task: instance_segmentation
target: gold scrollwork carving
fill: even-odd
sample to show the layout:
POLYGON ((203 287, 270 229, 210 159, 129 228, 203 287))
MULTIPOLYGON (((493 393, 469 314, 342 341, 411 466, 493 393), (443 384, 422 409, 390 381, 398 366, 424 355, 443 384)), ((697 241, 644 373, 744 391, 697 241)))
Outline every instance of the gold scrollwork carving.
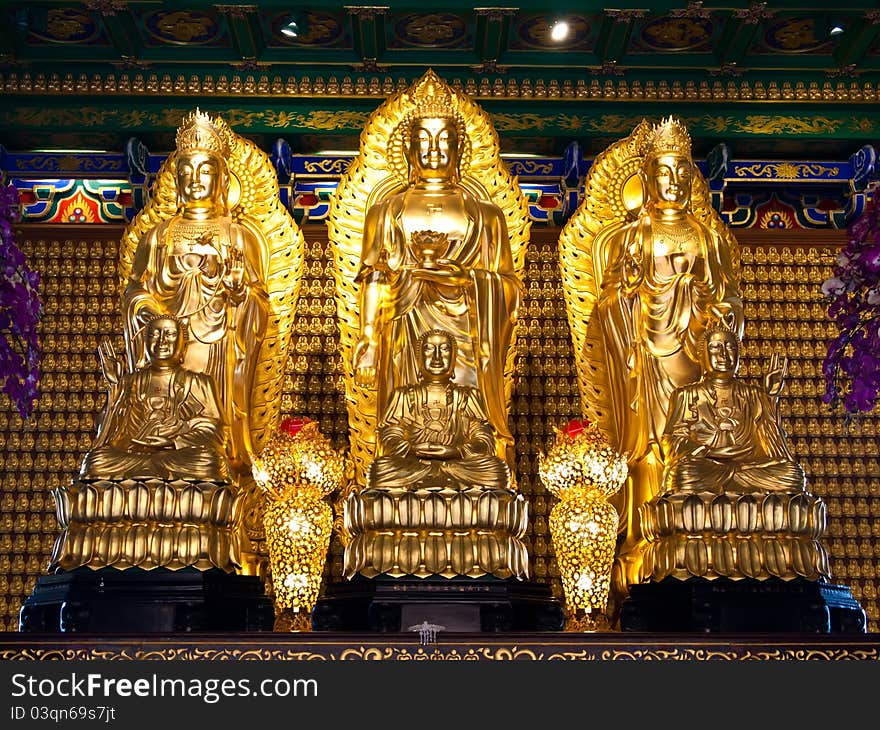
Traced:
POLYGON ((331 660, 392 661, 596 661, 685 661, 689 660, 756 661, 789 661, 794 660, 827 661, 853 660, 876 661, 880 658, 880 647, 867 642, 863 645, 817 647, 789 645, 775 646, 770 643, 756 646, 726 647, 708 641, 704 644, 653 646, 649 643, 638 646, 579 645, 575 642, 568 646, 508 644, 485 646, 460 644, 425 647, 414 645, 370 645, 363 643, 328 645, 309 647, 300 641, 294 646, 233 646, 192 644, 155 647, 141 643, 136 646, 108 646, 103 647, 9 646, 0 649, 0 660, 100 660, 325 661, 331 660))
POLYGON ((832 177, 839 175, 840 168, 811 163, 760 163, 736 168, 735 176, 739 178, 749 178, 806 179, 819 177, 825 175, 832 177))
POLYGON ((552 172, 552 163, 540 163, 536 161, 527 160, 523 161, 515 161, 510 164, 510 168, 511 174, 516 175, 543 174, 548 174, 552 172))
POLYGON ((344 174, 351 163, 351 159, 338 159, 326 159, 318 161, 305 161, 304 166, 307 173, 344 174))

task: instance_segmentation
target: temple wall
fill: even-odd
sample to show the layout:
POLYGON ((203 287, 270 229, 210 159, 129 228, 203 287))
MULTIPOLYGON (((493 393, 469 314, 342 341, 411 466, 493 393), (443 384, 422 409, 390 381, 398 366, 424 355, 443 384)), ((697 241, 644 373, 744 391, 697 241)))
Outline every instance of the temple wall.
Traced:
MULTIPOLYGON (((4 397, 0 396, 0 630, 16 631, 18 610, 47 563, 57 529, 50 489, 71 479, 94 436, 96 419, 104 404, 104 388, 96 353, 100 336, 111 335, 122 352, 121 319, 118 310, 117 244, 122 227, 22 225, 17 238, 32 267, 42 273, 41 296, 45 307, 40 336, 43 355, 40 401, 32 418, 24 424, 4 397)), ((880 631, 877 591, 880 567, 880 465, 878 457, 880 418, 868 415, 848 430, 841 415, 830 414, 822 404, 821 364, 832 325, 827 321, 819 286, 830 273, 834 247, 844 241, 842 231, 771 231, 753 229, 736 233, 742 245, 742 280, 747 325, 742 375, 759 378, 772 351, 789 355, 789 386, 780 403, 794 451, 808 473, 811 491, 826 499, 829 511, 828 546, 834 579, 849 585, 869 615, 869 631, 880 631)), ((520 319, 518 376, 510 415, 517 446, 519 487, 531 503, 532 519, 528 539, 532 577, 551 583, 557 596, 562 594, 546 521, 553 501, 537 480, 537 453, 552 441, 553 429, 579 414, 576 378, 555 249, 559 229, 534 229, 525 272, 526 297, 520 319)), ((330 250, 324 225, 305 225, 306 263, 291 354, 283 390, 282 413, 313 417, 338 446, 346 443, 347 431, 340 358, 338 354, 330 250)), ((334 537, 326 571, 336 577, 342 573, 342 548, 334 537)))

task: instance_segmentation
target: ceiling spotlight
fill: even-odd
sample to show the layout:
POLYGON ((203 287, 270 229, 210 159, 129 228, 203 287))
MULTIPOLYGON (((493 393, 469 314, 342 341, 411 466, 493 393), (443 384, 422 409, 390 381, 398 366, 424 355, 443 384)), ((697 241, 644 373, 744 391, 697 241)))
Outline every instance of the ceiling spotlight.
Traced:
POLYGON ((840 24, 836 24, 829 30, 829 35, 833 37, 844 33, 844 29, 840 24))
POLYGON ((280 32, 284 35, 291 38, 296 38, 299 34, 299 28, 297 20, 292 16, 287 23, 281 27, 280 32))
POLYGON ((552 25, 550 35, 552 40, 558 42, 565 40, 568 36, 570 32, 570 25, 564 20, 558 20, 552 25))

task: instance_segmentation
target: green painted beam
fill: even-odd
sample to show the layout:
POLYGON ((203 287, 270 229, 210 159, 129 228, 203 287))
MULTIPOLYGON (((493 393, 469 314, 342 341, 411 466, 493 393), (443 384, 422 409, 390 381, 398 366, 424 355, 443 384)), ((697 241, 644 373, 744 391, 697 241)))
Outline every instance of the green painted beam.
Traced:
MULTIPOLYGON (((713 139, 767 139, 797 141, 828 139, 871 141, 880 136, 880 115, 872 104, 851 108, 819 102, 807 108, 781 104, 768 109, 743 110, 742 105, 730 104, 722 108, 706 104, 682 102, 637 106, 619 103, 583 101, 565 106, 548 101, 534 102, 525 109, 520 101, 489 98, 478 102, 492 116, 495 127, 502 136, 583 138, 625 136, 645 114, 657 118, 674 111, 687 122, 694 137, 713 139)), ((85 101, 79 105, 40 102, 19 95, 0 107, 0 141, 6 133, 33 130, 89 135, 106 132, 137 134, 174 131, 183 115, 195 104, 221 114, 241 134, 318 135, 359 134, 368 118, 381 102, 375 99, 290 99, 283 103, 257 99, 220 100, 208 97, 189 97, 176 100, 109 104, 105 99, 85 101)))
POLYGON ((495 9, 479 9, 476 19, 479 36, 477 55, 484 63, 499 62, 507 44, 507 37, 509 33, 511 13, 495 9))
POLYGON ((731 16, 725 24, 720 38, 717 45, 717 60, 719 65, 736 64, 741 64, 760 27, 760 23, 749 23, 731 16))
POLYGON ((103 19, 104 27, 120 58, 128 58, 132 59, 139 58, 143 49, 143 42, 130 8, 124 11, 118 11, 104 14, 103 19))
POLYGON ((632 32, 633 20, 639 14, 613 10, 606 12, 599 30, 596 46, 596 54, 603 63, 619 62, 625 54, 629 43, 632 32))
POLYGON ((378 59, 384 47, 385 27, 385 11, 377 6, 365 7, 352 6, 347 8, 351 18, 355 50, 359 54, 361 61, 365 62, 378 59))
POLYGON ((865 22, 846 29, 844 33, 840 38, 833 53, 834 59, 839 67, 843 67, 861 63, 865 56, 880 36, 880 24, 871 23, 865 22))

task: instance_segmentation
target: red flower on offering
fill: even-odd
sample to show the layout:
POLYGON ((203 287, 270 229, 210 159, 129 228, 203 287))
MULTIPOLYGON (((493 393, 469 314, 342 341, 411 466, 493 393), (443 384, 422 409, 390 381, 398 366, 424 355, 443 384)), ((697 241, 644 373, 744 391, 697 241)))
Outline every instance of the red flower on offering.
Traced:
POLYGON ((287 434, 291 437, 295 437, 298 432, 308 423, 312 420, 307 417, 300 418, 297 417, 293 418, 287 418, 283 419, 278 430, 287 434))
POLYGON ((565 427, 563 431, 569 438, 574 439, 587 428, 589 422, 582 421, 579 419, 572 419, 565 427))

